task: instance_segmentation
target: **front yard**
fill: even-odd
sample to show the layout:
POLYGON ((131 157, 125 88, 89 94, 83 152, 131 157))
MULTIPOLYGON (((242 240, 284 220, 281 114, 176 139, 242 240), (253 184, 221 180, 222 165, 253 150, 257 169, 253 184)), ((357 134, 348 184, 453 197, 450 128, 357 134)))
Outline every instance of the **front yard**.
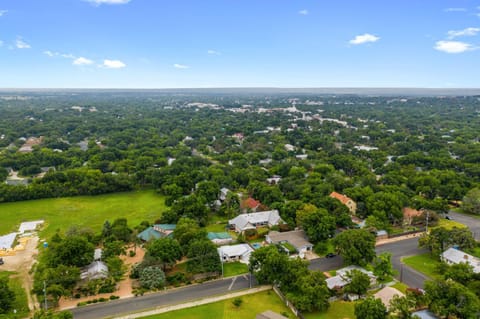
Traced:
POLYGON ((402 258, 402 262, 414 269, 424 274, 433 279, 441 278, 441 275, 435 270, 440 263, 441 262, 433 258, 430 253, 424 253, 424 254, 408 257, 402 258))

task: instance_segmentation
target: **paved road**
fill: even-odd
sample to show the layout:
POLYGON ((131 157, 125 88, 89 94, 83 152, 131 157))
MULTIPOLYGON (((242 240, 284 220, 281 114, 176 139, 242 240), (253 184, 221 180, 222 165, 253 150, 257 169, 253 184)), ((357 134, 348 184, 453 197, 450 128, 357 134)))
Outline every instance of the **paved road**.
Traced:
POLYGON ((71 310, 75 319, 84 319, 112 317, 111 316, 131 313, 154 308, 158 306, 172 305, 203 298, 223 294, 248 288, 250 284, 248 275, 213 281, 200 284, 157 293, 149 294, 142 296, 117 300, 88 306, 75 308, 71 310))
MULTIPOLYGON (((376 253, 388 252, 392 253, 392 264, 394 268, 398 273, 396 277, 410 287, 423 288, 424 281, 428 279, 426 276, 401 263, 401 257, 422 254, 427 250, 418 248, 418 238, 414 237, 413 238, 377 246, 376 249, 376 253)), ((332 258, 320 258, 311 261, 309 268, 312 270, 328 271, 329 270, 341 268, 343 264, 343 259, 339 256, 332 258)))
POLYGON ((453 211, 449 211, 449 212, 448 216, 452 219, 465 225, 470 228, 473 234, 474 238, 478 241, 480 240, 480 218, 473 217, 468 215, 464 214, 457 213, 453 211))

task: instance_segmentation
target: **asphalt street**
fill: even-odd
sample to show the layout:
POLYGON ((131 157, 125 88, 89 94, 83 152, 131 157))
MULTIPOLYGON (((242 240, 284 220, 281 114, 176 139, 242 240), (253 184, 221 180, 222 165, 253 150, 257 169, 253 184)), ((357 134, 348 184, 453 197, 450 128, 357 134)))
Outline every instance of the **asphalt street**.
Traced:
POLYGON ((207 297, 210 297, 249 288, 250 284, 248 275, 245 275, 226 279, 213 281, 157 293, 147 294, 143 296, 121 299, 93 305, 75 308, 71 310, 75 319, 81 319, 104 318, 146 310, 161 306, 178 304, 207 297))
MULTIPOLYGON (((392 266, 397 272, 397 279, 398 279, 411 287, 418 288, 423 288, 424 281, 428 279, 426 276, 401 263, 401 258, 403 257, 421 254, 426 252, 426 250, 418 248, 418 237, 412 237, 412 238, 382 245, 376 247, 376 253, 389 252, 392 254, 392 266)), ((343 260, 339 255, 332 258, 320 258, 311 261, 309 269, 314 270, 326 271, 341 268, 343 264, 343 260)))
POLYGON ((480 218, 478 218, 471 216, 454 212, 455 211, 449 211, 448 216, 453 220, 461 223, 465 225, 470 228, 475 239, 478 241, 480 240, 480 218))

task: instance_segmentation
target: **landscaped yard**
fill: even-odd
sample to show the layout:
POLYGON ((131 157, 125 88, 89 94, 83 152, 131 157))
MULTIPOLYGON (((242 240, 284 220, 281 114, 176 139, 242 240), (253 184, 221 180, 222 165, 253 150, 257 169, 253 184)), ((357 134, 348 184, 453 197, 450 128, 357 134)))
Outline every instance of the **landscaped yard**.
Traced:
POLYGON ((463 228, 467 227, 465 225, 453 220, 441 219, 440 218, 437 227, 443 227, 449 230, 450 230, 455 227, 459 228, 463 228))
POLYGON ((205 305, 179 310, 157 315, 146 317, 143 319, 176 319, 181 318, 204 319, 254 319, 258 313, 261 313, 267 310, 271 310, 282 314, 287 314, 289 318, 296 318, 273 291, 269 290, 269 291, 262 292, 250 295, 241 296, 242 302, 238 308, 231 303, 233 299, 229 299, 205 305))
POLYGON ((436 267, 440 262, 432 257, 430 253, 423 254, 409 257, 402 258, 402 262, 416 270, 432 278, 433 279, 442 277, 436 271, 436 267))
MULTIPOLYGON (((6 278, 10 277, 9 286, 14 291, 15 295, 15 300, 13 305, 13 309, 15 309, 17 314, 14 318, 22 318, 27 317, 29 312, 28 305, 27 296, 25 291, 22 285, 21 278, 15 277, 15 273, 11 272, 2 271, 0 274, 0 278, 6 278)), ((3 315, 0 314, 0 319, 13 318, 13 311, 3 315)))
POLYGON ((42 237, 47 238, 54 234, 58 229, 65 232, 71 225, 91 227, 95 231, 100 231, 105 220, 113 221, 114 219, 124 217, 128 219, 129 226, 134 226, 145 220, 152 223, 160 217, 165 208, 164 197, 157 194, 152 190, 131 192, 92 196, 85 196, 49 199, 26 201, 0 204, 0 210, 2 214, 2 221, 0 225, 0 235, 17 230, 19 224, 23 221, 29 221, 42 219, 47 222, 41 233, 42 237))
POLYGON ((238 262, 231 262, 227 263, 223 263, 224 273, 224 277, 236 276, 237 275, 248 273, 248 267, 246 264, 238 262))
POLYGON ((353 302, 339 301, 335 301, 330 303, 330 307, 326 312, 322 312, 304 313, 306 319, 355 319, 354 311, 354 307, 355 303, 353 302))
POLYGON ((398 282, 391 286, 391 287, 395 288, 405 294, 407 290, 408 286, 401 282, 398 282))

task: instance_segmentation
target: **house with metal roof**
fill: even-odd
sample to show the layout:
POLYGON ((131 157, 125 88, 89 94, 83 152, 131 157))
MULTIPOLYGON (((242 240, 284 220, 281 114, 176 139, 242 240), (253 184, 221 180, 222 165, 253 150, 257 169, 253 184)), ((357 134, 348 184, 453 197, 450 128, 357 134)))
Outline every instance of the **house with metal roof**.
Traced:
POLYGON ((254 250, 250 245, 246 244, 239 244, 235 245, 227 245, 217 248, 218 253, 223 263, 224 262, 231 262, 238 261, 247 264, 249 263, 250 255, 254 250))
POLYGON ((440 259, 444 262, 451 265, 454 264, 464 263, 468 264, 473 267, 473 273, 480 273, 480 258, 475 257, 460 250, 456 249, 452 247, 443 252, 440 256, 440 259))
POLYGON ((239 215, 233 219, 229 220, 228 225, 229 223, 230 228, 234 230, 239 233, 243 233, 245 230, 254 229, 258 227, 265 226, 271 227, 279 224, 283 222, 279 215, 278 210, 271 210, 269 211, 264 211, 255 213, 251 213, 243 214, 239 215))
POLYGON ((273 244, 278 244, 283 245, 281 244, 287 243, 294 247, 299 256, 303 258, 306 252, 313 250, 313 244, 309 242, 305 233, 303 230, 293 230, 295 231, 282 232, 274 231, 270 231, 268 235, 267 234, 265 238, 268 243, 273 244))
POLYGON ((227 232, 208 232, 207 237, 207 238, 215 244, 218 245, 225 245, 230 243, 234 240, 233 239, 227 232))
POLYGON ((158 239, 166 237, 170 237, 169 238, 173 237, 173 231, 175 230, 176 226, 175 224, 156 224, 150 227, 149 227, 137 235, 137 237, 146 242, 151 240, 158 239))

